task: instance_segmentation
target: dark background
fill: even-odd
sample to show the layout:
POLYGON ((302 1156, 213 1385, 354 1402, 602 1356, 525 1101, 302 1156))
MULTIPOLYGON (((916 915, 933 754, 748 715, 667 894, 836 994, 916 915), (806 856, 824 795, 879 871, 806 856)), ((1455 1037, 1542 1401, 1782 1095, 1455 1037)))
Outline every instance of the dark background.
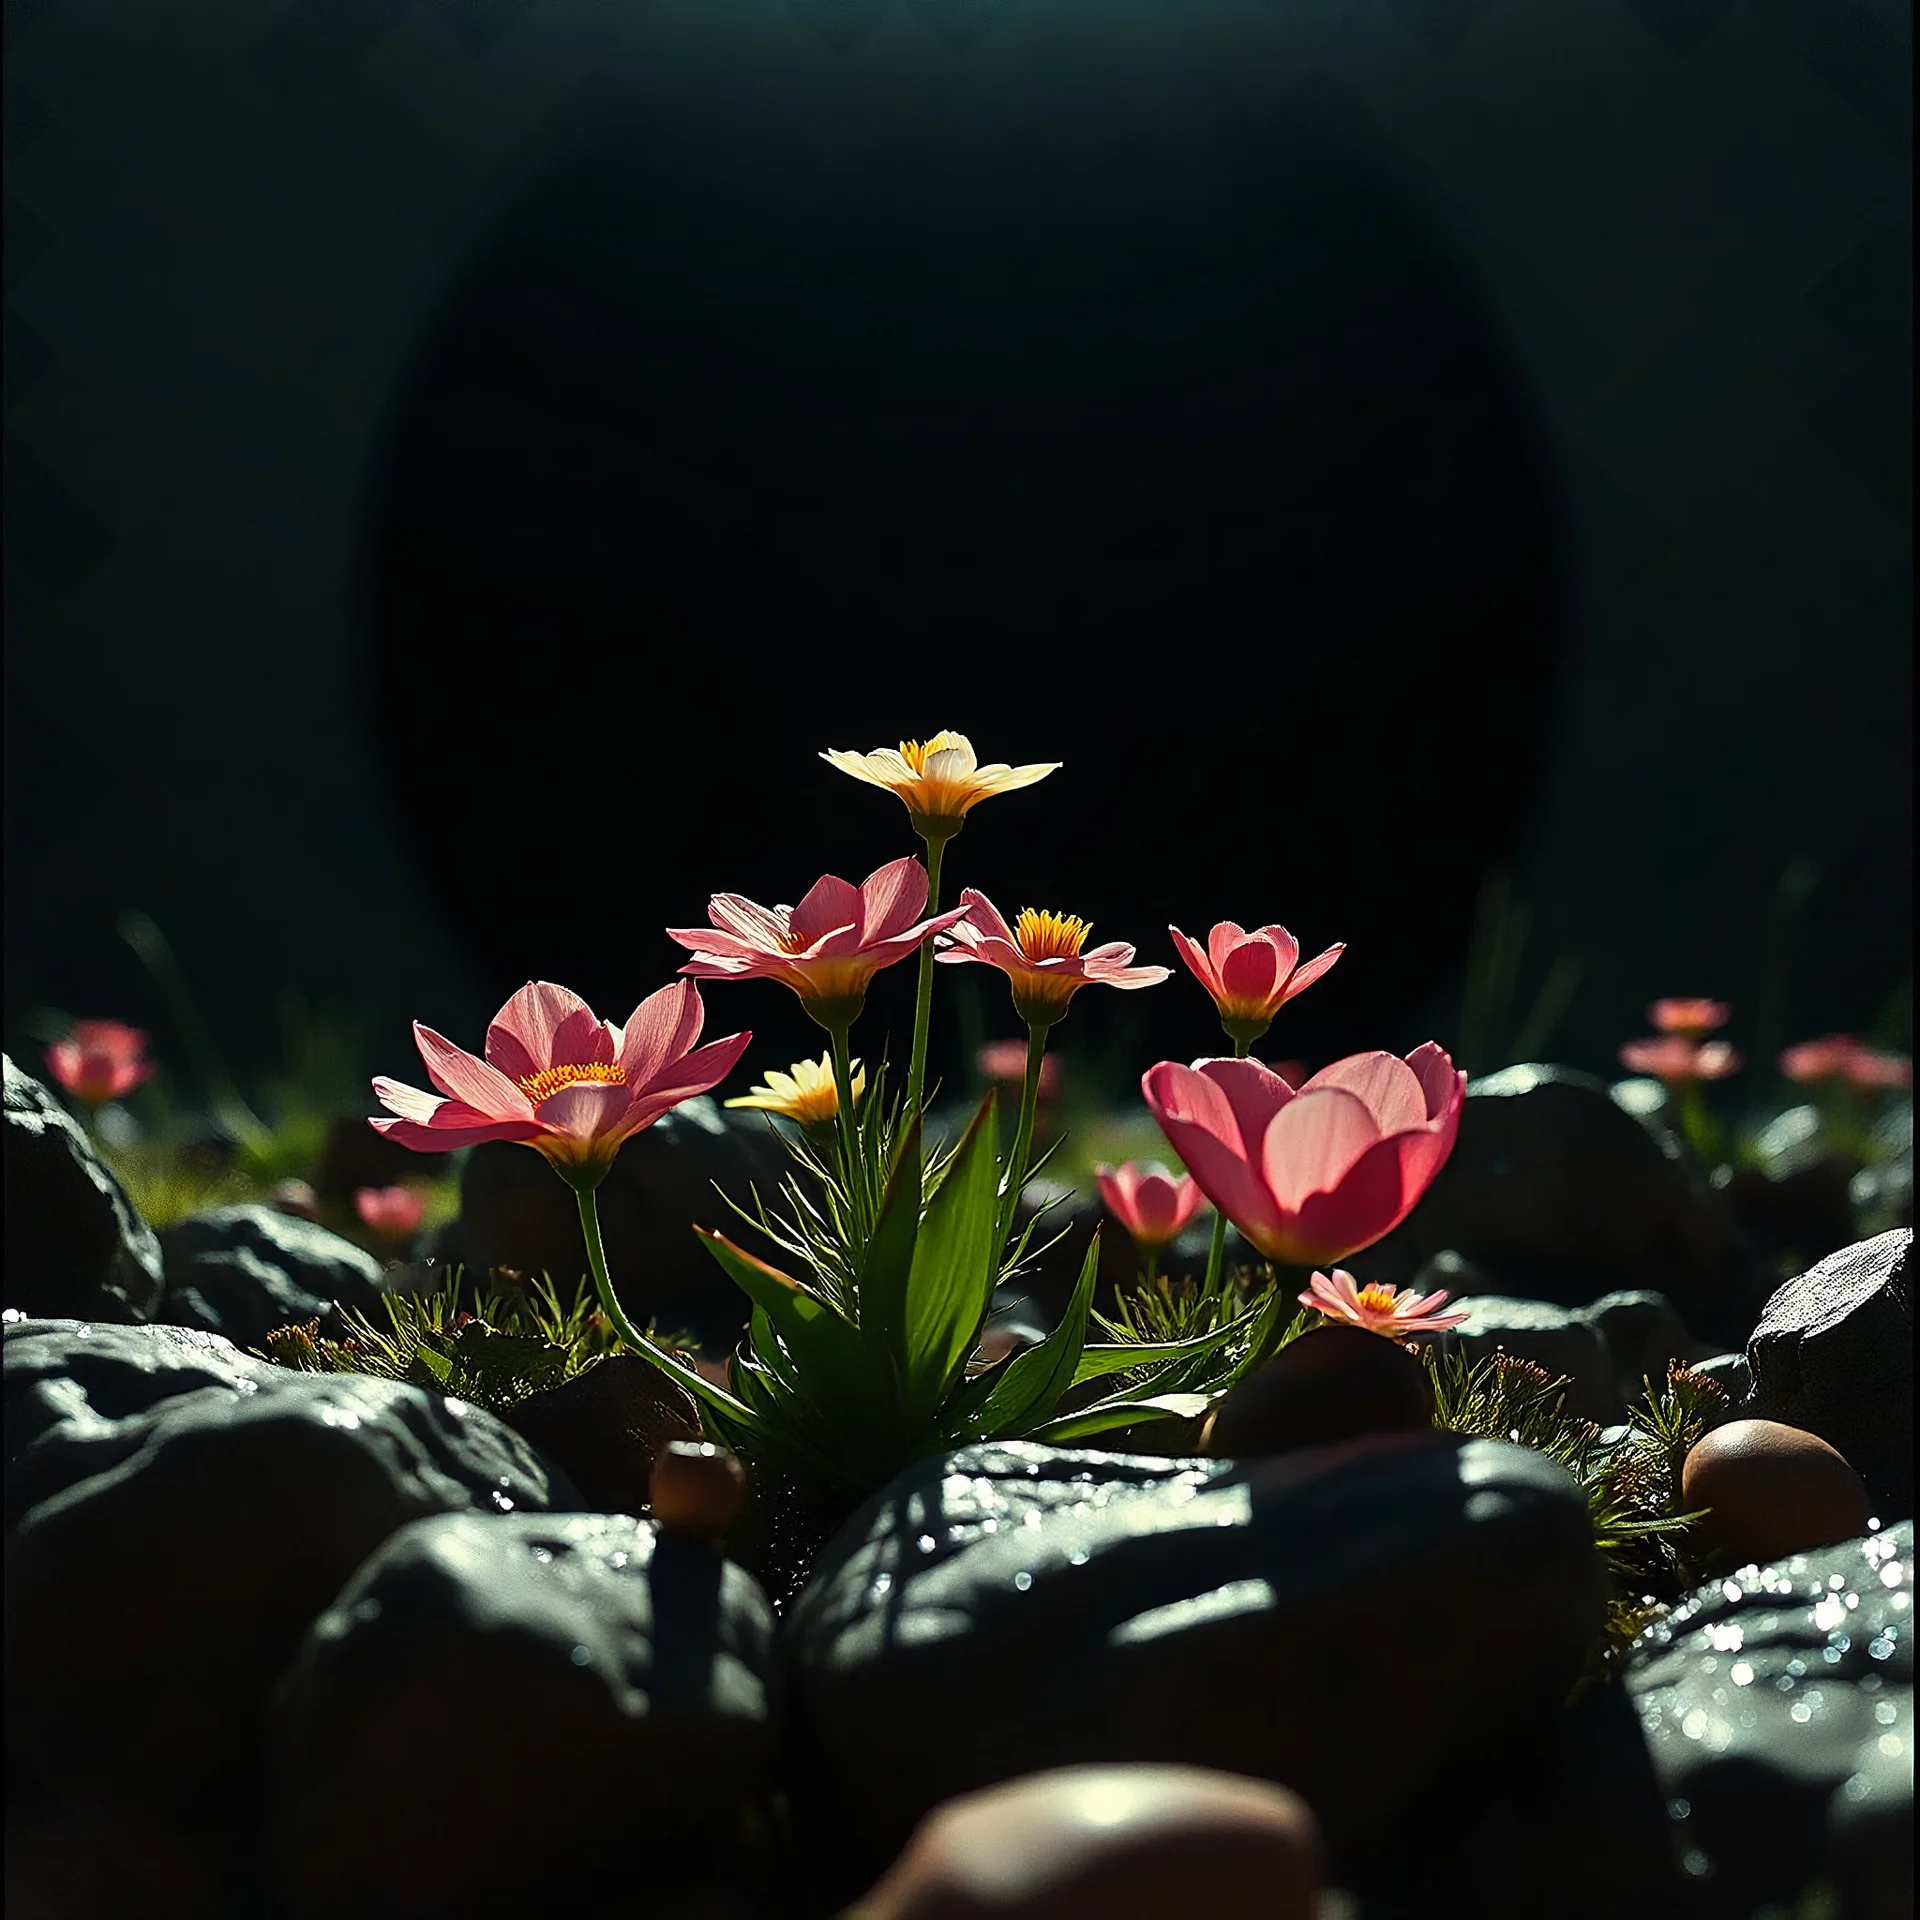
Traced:
MULTIPOLYGON (((266 1061, 286 988, 366 1014, 382 1069, 409 1069, 412 1014, 464 1038, 529 973, 567 980, 617 1019, 678 962, 662 926, 697 922, 714 887, 777 900, 909 850, 901 811, 813 757, 953 725, 992 759, 1064 759, 1061 775, 976 814, 949 866, 1000 902, 1064 907, 1170 961, 1163 925, 1274 918, 1350 954, 1275 1035, 1276 1053, 1456 1038, 1476 909, 1500 874, 1528 916, 1498 1054, 1557 959, 1582 969, 1548 1052, 1602 1068, 1656 992, 1721 993, 1749 1048, 1832 1027, 1898 1029, 1910 948, 1910 23, 1904 7, 1800 0, 1302 0, 763 0, 334 0, 275 5, 46 1, 7 10, 7 1036, 21 1048, 40 1007, 167 1021, 113 922, 136 904, 160 920, 236 1061, 266 1061)), ((1185 978, 1150 996, 1084 996, 1066 1033, 1114 1063, 1212 1049, 1211 1011, 1185 978)), ((751 1023, 782 1062, 813 1037, 774 988, 714 989, 715 1030, 751 1023)))

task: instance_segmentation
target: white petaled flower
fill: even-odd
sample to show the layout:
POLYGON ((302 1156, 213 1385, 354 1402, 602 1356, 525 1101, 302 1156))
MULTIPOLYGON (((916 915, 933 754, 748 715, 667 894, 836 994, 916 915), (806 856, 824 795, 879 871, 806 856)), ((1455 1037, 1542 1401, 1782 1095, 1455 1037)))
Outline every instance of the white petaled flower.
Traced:
POLYGON ((826 750, 821 757, 848 775, 897 794, 907 807, 915 831, 927 838, 947 838, 958 831, 970 809, 983 799, 1029 786, 1057 770, 1062 763, 1038 763, 1017 767, 1001 763, 979 765, 972 743, 962 734, 944 730, 923 741, 903 741, 898 748, 881 748, 866 754, 844 750, 826 750))

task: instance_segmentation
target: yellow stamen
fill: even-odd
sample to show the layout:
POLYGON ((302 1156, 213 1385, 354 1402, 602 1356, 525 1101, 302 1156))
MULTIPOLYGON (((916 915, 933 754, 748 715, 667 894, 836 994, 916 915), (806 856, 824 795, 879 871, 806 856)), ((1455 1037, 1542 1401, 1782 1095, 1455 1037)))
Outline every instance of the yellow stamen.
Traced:
POLYGON ((516 1083, 535 1106, 567 1086, 583 1083, 625 1084, 626 1076, 618 1064, 597 1062, 553 1066, 523 1077, 516 1083))
POLYGON ((932 754, 946 749, 954 744, 954 738, 947 732, 943 731, 924 741, 901 741, 899 748, 900 755, 915 776, 924 776, 926 759, 932 754))
POLYGON ((1357 1306, 1366 1311, 1390 1314, 1395 1311, 1398 1297, 1397 1290, 1389 1286, 1373 1284, 1361 1288, 1356 1295, 1357 1306))
POLYGON ((1080 956, 1091 925, 1077 917, 1027 908, 1021 911, 1013 929, 1015 941, 1025 959, 1031 962, 1080 956))

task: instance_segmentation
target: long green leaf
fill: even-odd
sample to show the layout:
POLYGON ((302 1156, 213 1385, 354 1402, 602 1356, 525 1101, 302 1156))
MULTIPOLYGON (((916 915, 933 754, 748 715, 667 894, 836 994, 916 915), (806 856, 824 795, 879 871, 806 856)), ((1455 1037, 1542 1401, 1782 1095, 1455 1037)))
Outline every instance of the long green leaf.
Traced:
POLYGON ((1172 1393, 1136 1399, 1120 1399, 1103 1402, 1076 1413, 1065 1415, 1030 1430, 1026 1437, 1050 1444, 1059 1444, 1115 1428, 1155 1419, 1198 1417, 1212 1403, 1213 1395, 1186 1393, 1172 1393))
POLYGON ((1085 1328, 1097 1276, 1100 1232, 1096 1229, 1072 1297, 1061 1319, 1045 1341, 1016 1356, 973 1418, 972 1424, 982 1438, 1018 1436, 1045 1419, 1073 1383, 1084 1347, 1085 1328))
POLYGON ((828 1303, 793 1279, 710 1229, 694 1228, 711 1253, 769 1320, 790 1355, 801 1394, 816 1412, 863 1432, 870 1431, 884 1410, 874 1391, 876 1377, 857 1330, 828 1303))
POLYGON ((913 1255, 906 1300, 906 1380, 910 1404, 921 1414, 932 1412, 963 1369, 991 1307, 997 1268, 998 1173, 995 1101, 990 1094, 977 1111, 951 1161, 922 1222, 913 1255))
POLYGON ((895 1380, 904 1382, 908 1375, 910 1304, 915 1251, 920 1231, 921 1181, 920 1121, 916 1114, 906 1128, 888 1178, 878 1218, 868 1242, 859 1282, 860 1330, 867 1343, 895 1380))
POLYGON ((1209 1333, 1175 1341, 1088 1345, 1083 1349, 1074 1384, 1139 1367, 1199 1358, 1248 1332, 1263 1309, 1255 1308, 1209 1333))

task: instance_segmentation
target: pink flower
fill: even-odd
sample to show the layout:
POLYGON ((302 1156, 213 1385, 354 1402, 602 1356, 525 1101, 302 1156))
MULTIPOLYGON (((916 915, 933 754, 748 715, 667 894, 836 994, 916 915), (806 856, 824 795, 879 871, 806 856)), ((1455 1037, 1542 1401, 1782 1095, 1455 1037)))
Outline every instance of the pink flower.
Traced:
MULTIPOLYGON (((982 1078, 995 1087, 1009 1087, 1017 1092, 1023 1087, 1029 1042, 1010 1039, 988 1043, 978 1049, 975 1058, 976 1067, 982 1078)), ((1059 1090, 1060 1072, 1056 1055, 1048 1054, 1042 1059, 1036 1093, 1038 1102, 1045 1104, 1056 1098, 1059 1090)))
POLYGON ((1175 926, 1168 929, 1181 958, 1213 998, 1223 1026, 1230 1036, 1248 1047, 1266 1031, 1282 1004, 1307 988, 1331 968, 1345 949, 1343 944, 1334 945, 1301 967, 1298 942, 1284 926, 1268 925, 1249 934, 1234 922, 1221 922, 1212 928, 1204 950, 1175 926))
POLYGON ((1848 1035, 1831 1035, 1790 1046, 1779 1055, 1778 1066, 1785 1077, 1804 1084, 1837 1078, 1864 1090, 1904 1088, 1912 1084, 1912 1063, 1908 1057, 1875 1049, 1848 1035))
POLYGON ((1352 1274, 1337 1268, 1330 1275, 1313 1272, 1308 1288, 1297 1296, 1300 1305, 1317 1310, 1329 1318, 1398 1340, 1416 1332, 1437 1332, 1460 1324, 1471 1317, 1467 1310, 1446 1314, 1434 1312, 1450 1298, 1446 1288, 1422 1297, 1411 1288, 1400 1290, 1379 1283, 1358 1287, 1352 1274))
POLYGON ((697 987, 680 980, 643 1000, 623 1027, 601 1022, 575 993, 547 982, 528 983, 501 1009, 487 1030, 484 1060, 471 1055, 416 1021, 413 1031, 429 1077, 444 1099, 383 1077, 373 1080, 373 1090, 392 1116, 371 1119, 373 1129, 416 1151, 445 1152, 493 1139, 532 1145, 574 1184, 598 1182, 624 1141, 685 1100, 716 1085, 731 1070, 752 1037, 744 1032, 696 1049, 704 1015, 697 987))
POLYGON ((1648 1010, 1649 1020, 1660 1034, 1678 1034, 1698 1039, 1724 1025, 1731 1013, 1730 1005, 1708 998, 1664 998, 1652 1003, 1648 1010))
POLYGON ((420 1196, 408 1187, 396 1185, 379 1188, 360 1188, 354 1194, 355 1210, 363 1223, 382 1239, 400 1242, 407 1240, 418 1228, 424 1215, 424 1204, 420 1196))
POLYGON ((1133 966, 1135 948, 1118 942, 1082 952, 1090 926, 1079 918, 1025 908, 1012 929, 985 895, 968 888, 961 893, 962 914, 937 958, 944 963, 981 962, 998 968, 1009 976, 1016 1012, 1030 1027, 1048 1027, 1063 1016, 1072 997, 1082 986, 1098 983, 1133 991, 1168 979, 1171 969, 1163 966, 1133 966))
POLYGON ((1190 1067, 1162 1061, 1143 1076, 1143 1091, 1153 1115, 1207 1197, 1265 1257, 1295 1266, 1330 1263, 1378 1241, 1410 1213, 1446 1161, 1458 1130, 1466 1079, 1440 1047, 1430 1041, 1403 1060, 1381 1051, 1332 1062, 1297 1090, 1256 1060, 1209 1059, 1190 1067))
POLYGON ((1143 1251, 1158 1249, 1173 1241, 1207 1202, 1191 1175, 1174 1175, 1157 1163, 1126 1162, 1117 1168, 1101 1165, 1094 1170, 1103 1201, 1143 1251))
POLYGON ((1631 1040, 1620 1047, 1619 1059, 1629 1070, 1674 1086, 1724 1078, 1737 1071, 1742 1063, 1741 1056, 1725 1041, 1703 1041, 1684 1033, 1674 1032, 1631 1040))
POLYGON ((77 1022, 68 1036, 48 1046, 47 1063, 54 1078, 64 1090, 91 1108, 119 1098, 149 1078, 155 1066, 144 1058, 148 1037, 145 1032, 112 1020, 92 1019, 77 1022))
POLYGON ((669 929, 669 937, 692 950, 694 957, 680 972, 696 978, 728 979, 775 978, 793 989, 814 1021, 831 1031, 844 1031, 860 1013, 873 974, 909 956, 929 937, 957 923, 965 908, 919 920, 929 893, 925 869, 909 855, 880 868, 858 888, 832 875, 821 878, 795 907, 777 906, 770 910, 732 894, 715 894, 709 901, 711 928, 669 929))

